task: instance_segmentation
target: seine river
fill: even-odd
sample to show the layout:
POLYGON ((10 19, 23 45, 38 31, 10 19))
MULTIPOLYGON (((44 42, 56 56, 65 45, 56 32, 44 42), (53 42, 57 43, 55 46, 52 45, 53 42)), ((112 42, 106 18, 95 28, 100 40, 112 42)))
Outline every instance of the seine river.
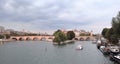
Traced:
POLYGON ((56 46, 51 43, 53 42, 37 41, 20 41, 16 42, 10 42, 4 43, 0 45, 0 64, 114 64, 114 63, 110 61, 108 56, 104 56, 96 47, 96 45, 91 43, 91 41, 77 41, 73 44, 69 44, 62 46, 56 46), (76 50, 76 46, 79 44, 82 44, 84 48, 82 49, 84 50, 76 50))

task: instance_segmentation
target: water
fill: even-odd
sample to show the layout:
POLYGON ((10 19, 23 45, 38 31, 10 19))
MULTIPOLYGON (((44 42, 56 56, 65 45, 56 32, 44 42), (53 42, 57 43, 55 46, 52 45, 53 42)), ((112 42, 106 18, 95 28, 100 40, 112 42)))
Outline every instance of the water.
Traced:
POLYGON ((93 44, 89 41, 78 41, 73 44, 70 44, 62 46, 56 46, 51 43, 52 42, 36 41, 21 41, 17 42, 11 42, 5 43, 1 45, 0 46, 0 64, 115 64, 109 60, 109 57, 105 56, 97 49, 95 44, 93 44), (84 48, 82 49, 84 50, 75 50, 75 49, 78 44, 82 44, 84 48))

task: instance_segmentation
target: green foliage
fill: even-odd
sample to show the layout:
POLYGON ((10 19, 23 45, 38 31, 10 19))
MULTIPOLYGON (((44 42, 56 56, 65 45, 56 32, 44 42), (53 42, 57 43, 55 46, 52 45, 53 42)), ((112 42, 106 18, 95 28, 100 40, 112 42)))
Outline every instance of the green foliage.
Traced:
POLYGON ((83 33, 81 33, 80 36, 85 36, 85 34, 83 33))
POLYGON ((90 36, 90 34, 80 33, 80 36, 90 36))
POLYGON ((57 36, 56 36, 53 41, 53 42, 57 42, 59 45, 60 43, 61 42, 59 37, 57 36))
POLYGON ((112 36, 111 34, 110 41, 111 42, 114 44, 117 44, 118 42, 118 38, 117 40, 118 36, 114 34, 112 36))
POLYGON ((118 42, 119 37, 120 39, 120 11, 117 16, 112 19, 112 27, 110 29, 104 28, 102 32, 103 37, 107 38, 112 44, 117 44, 118 42))
POLYGON ((6 34, 2 34, 1 36, 0 34, 0 39, 5 39, 3 38, 8 39, 10 38, 10 35, 6 34))
POLYGON ((116 33, 115 35, 112 28, 108 29, 108 30, 105 35, 105 36, 112 44, 116 44, 118 41, 116 33))
POLYGON ((120 15, 118 18, 118 15, 115 19, 114 17, 112 21, 112 26, 114 33, 120 36, 120 18, 119 20, 120 15))
POLYGON ((108 31, 105 33, 105 38, 109 39, 110 41, 110 39, 113 34, 113 29, 111 28, 106 30, 108 31))
POLYGON ((0 35, 0 39, 3 39, 4 37, 4 35, 0 35))
POLYGON ((106 39, 106 36, 105 36, 109 29, 110 28, 104 28, 102 31, 103 38, 104 36, 106 39))
POLYGON ((14 36, 37 36, 39 34, 29 33, 25 33, 21 34, 23 33, 20 34, 15 32, 11 32, 11 34, 9 35, 14 36))
POLYGON ((52 35, 56 36, 59 32, 63 32, 60 30, 59 30, 55 31, 56 32, 52 35))
POLYGON ((18 36, 20 35, 14 32, 10 32, 12 33, 9 35, 14 36, 18 36))
POLYGON ((63 41, 67 40, 67 38, 65 34, 63 34, 65 33, 60 30, 58 30, 53 34, 55 37, 53 41, 54 42, 58 42, 56 43, 60 44, 60 42, 65 42, 63 41))
POLYGON ((67 38, 68 40, 72 40, 75 36, 75 33, 72 31, 68 31, 67 34, 67 38))
POLYGON ((6 34, 5 35, 6 39, 9 39, 10 37, 10 35, 6 34))

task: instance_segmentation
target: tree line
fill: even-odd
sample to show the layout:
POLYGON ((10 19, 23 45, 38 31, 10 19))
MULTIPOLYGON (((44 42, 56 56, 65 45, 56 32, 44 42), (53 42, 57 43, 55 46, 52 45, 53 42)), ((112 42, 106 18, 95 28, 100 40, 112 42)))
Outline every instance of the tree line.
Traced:
POLYGON ((10 35, 6 34, 0 34, 0 39, 9 39, 10 37, 10 35))
POLYGON ((102 31, 102 33, 103 37, 107 39, 110 43, 114 44, 118 44, 120 37, 120 11, 117 16, 112 18, 112 23, 111 21, 112 27, 110 28, 104 28, 102 31))
POLYGON ((75 33, 73 31, 69 31, 66 33, 65 33, 60 30, 58 30, 54 32, 53 36, 55 36, 54 40, 53 41, 53 42, 57 42, 59 45, 62 41, 63 42, 67 40, 71 40, 75 37, 75 33))

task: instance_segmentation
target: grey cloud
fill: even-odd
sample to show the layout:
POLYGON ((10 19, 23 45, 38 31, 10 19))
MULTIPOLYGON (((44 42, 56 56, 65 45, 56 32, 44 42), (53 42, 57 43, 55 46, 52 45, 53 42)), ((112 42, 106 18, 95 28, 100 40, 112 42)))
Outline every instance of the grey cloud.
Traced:
MULTIPOLYGON (((49 29, 53 30, 61 28, 69 29, 70 28, 79 28, 83 26, 88 26, 88 25, 92 27, 92 25, 94 25, 98 23, 98 20, 100 25, 96 25, 99 26, 105 22, 106 20, 105 26, 107 22, 109 24, 112 17, 113 16, 118 12, 120 8, 119 5, 120 1, 117 2, 112 0, 107 1, 101 0, 0 0, 0 19, 1 25, 5 23, 9 23, 9 26, 13 24, 17 24, 15 26, 18 25, 18 27, 19 27, 30 30, 48 30, 49 29), (26 27, 23 27, 19 25, 17 23, 21 24, 26 27), (31 28, 28 27, 30 26, 31 28), (25 26, 26 25, 28 26, 25 26)), ((5 26, 8 26, 8 24, 5 24, 5 26)), ((91 29, 93 28, 89 28, 87 29, 91 29)), ((95 30, 97 31, 96 28, 95 30)))

